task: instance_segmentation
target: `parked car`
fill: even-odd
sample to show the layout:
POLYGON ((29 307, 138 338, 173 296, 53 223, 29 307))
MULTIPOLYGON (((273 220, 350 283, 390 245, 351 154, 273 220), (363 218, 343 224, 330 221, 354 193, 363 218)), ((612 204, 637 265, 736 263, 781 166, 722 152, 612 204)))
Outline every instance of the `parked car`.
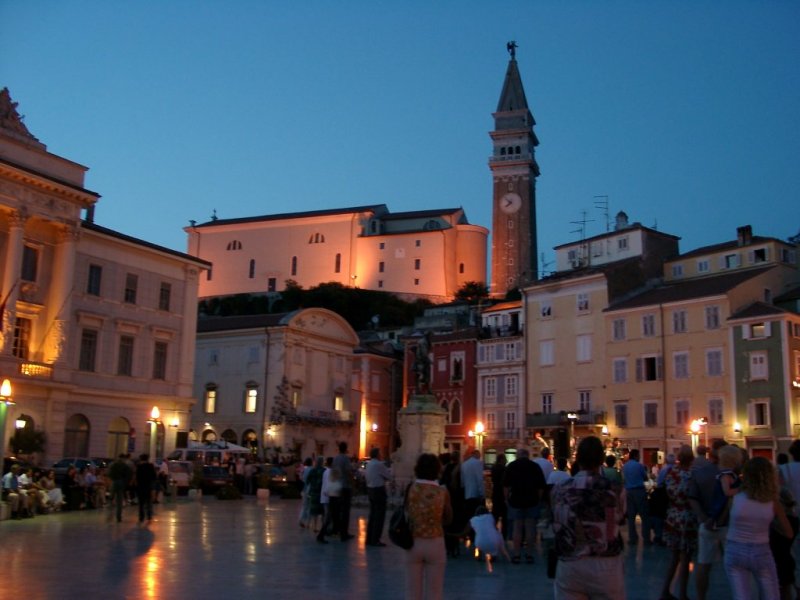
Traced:
POLYGON ((201 488, 204 494, 214 491, 226 485, 233 483, 233 478, 227 467, 205 465, 203 468, 203 473, 201 483, 201 488))
POLYGON ((281 489, 287 487, 288 483, 288 478, 287 473, 281 466, 268 466, 266 472, 269 482, 270 488, 274 488, 281 489))
POLYGON ((177 491, 178 495, 187 495, 193 472, 193 463, 186 461, 167 461, 167 465, 169 472, 169 479, 174 482, 177 487, 177 491))
POLYGON ((91 458, 67 457, 69 458, 63 458, 57 462, 52 467, 52 469, 55 473, 55 480, 58 485, 62 484, 70 466, 74 466, 79 471, 88 466, 97 466, 91 458))

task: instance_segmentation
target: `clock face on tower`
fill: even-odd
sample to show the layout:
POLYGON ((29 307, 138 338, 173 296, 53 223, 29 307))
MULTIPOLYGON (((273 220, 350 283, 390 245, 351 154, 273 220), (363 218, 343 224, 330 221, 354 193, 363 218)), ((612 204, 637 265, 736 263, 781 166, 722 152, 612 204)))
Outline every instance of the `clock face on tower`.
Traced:
POLYGON ((500 209, 507 214, 511 214, 517 212, 520 208, 522 204, 520 196, 515 193, 508 193, 501 197, 499 204, 500 209))

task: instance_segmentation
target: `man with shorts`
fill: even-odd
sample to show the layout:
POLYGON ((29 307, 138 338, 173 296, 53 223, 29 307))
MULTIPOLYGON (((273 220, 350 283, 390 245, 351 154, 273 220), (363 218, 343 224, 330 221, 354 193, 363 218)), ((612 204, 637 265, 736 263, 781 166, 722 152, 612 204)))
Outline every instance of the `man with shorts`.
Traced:
POLYGON ((545 477, 539 465, 532 461, 528 449, 522 448, 517 451, 517 458, 507 466, 503 485, 508 505, 508 516, 513 522, 513 550, 512 563, 519 564, 521 560, 522 538, 524 529, 528 551, 525 558, 528 563, 533 563, 533 545, 535 541, 536 523, 539 516, 539 504, 546 485, 545 477))
POLYGON ((698 539, 698 550, 695 571, 695 580, 698 600, 705 600, 709 585, 710 570, 714 563, 720 562, 727 532, 727 523, 721 524, 713 528, 706 527, 712 509, 717 475, 719 471, 717 464, 718 450, 728 444, 723 440, 715 440, 712 445, 710 460, 700 455, 705 453, 705 447, 697 447, 697 456, 691 468, 688 494, 690 506, 695 513, 699 522, 698 539))

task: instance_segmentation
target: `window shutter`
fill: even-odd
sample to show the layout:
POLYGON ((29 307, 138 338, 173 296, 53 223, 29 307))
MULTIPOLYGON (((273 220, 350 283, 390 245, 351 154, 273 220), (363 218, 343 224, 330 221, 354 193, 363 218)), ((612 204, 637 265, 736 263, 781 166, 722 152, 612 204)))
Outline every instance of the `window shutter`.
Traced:
POLYGON ((742 339, 749 339, 750 337, 750 325, 741 325, 742 339))
POLYGON ((636 361, 636 380, 637 382, 641 382, 643 378, 643 359, 641 358, 637 358, 636 361))
POLYGON ((771 322, 765 322, 764 325, 764 337, 770 337, 771 333, 771 322))
POLYGON ((663 376, 663 357, 659 355, 656 359, 656 380, 662 380, 663 376))
POLYGON ((755 263, 754 262, 755 258, 754 257, 754 252, 753 250, 749 250, 747 253, 747 260, 749 264, 755 263))

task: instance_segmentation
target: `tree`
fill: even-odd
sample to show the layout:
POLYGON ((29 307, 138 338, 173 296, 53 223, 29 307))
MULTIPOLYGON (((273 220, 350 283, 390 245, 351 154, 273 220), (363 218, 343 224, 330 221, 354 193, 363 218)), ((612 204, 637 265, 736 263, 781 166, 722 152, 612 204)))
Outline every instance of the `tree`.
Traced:
POLYGON ((10 444, 12 451, 17 454, 31 454, 44 451, 46 440, 46 436, 44 432, 31 426, 28 426, 20 429, 16 429, 14 435, 11 437, 10 444))
POLYGON ((475 281, 468 281, 463 284, 455 294, 455 299, 465 301, 471 304, 476 304, 489 297, 489 290, 485 283, 475 281))

